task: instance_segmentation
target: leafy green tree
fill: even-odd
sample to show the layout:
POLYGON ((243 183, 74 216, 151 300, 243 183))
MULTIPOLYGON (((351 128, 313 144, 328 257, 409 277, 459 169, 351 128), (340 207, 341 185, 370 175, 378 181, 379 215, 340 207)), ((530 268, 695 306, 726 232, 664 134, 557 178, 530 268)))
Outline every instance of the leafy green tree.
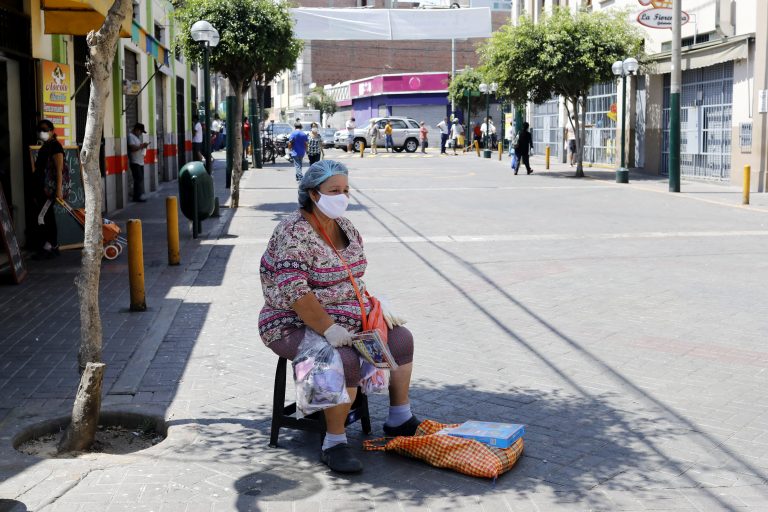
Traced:
POLYGON ((610 65, 614 62, 632 56, 641 58, 643 40, 638 30, 627 21, 627 13, 622 11, 575 12, 556 8, 553 13, 535 24, 528 16, 521 17, 517 26, 506 25, 479 49, 481 61, 487 73, 499 83, 501 93, 517 104, 529 102, 542 103, 554 95, 564 96, 566 107, 577 138, 578 160, 576 176, 583 176, 583 153, 587 98, 592 85, 614 80, 610 65))
POLYGON ((307 99, 307 105, 312 108, 320 111, 321 121, 323 120, 323 115, 326 114, 331 117, 337 110, 337 102, 329 95, 325 91, 322 87, 318 86, 317 85, 307 99))
POLYGON ((220 43, 211 49, 210 68, 227 77, 235 94, 235 106, 234 117, 237 121, 234 137, 234 154, 231 196, 231 206, 237 208, 239 203, 240 179, 242 175, 242 141, 243 97, 253 80, 263 84, 263 80, 270 79, 283 70, 293 68, 303 48, 303 43, 294 37, 292 19, 287 3, 268 0, 185 0, 174 14, 180 26, 175 43, 188 59, 201 63, 203 59, 203 47, 191 38, 190 29, 196 21, 207 20, 219 31, 220 43))
POLYGON ((479 93, 479 85, 485 80, 483 75, 480 71, 467 66, 466 68, 454 77, 451 81, 448 88, 448 96, 450 101, 466 112, 465 117, 465 124, 469 123, 472 116, 483 110, 485 106, 484 96, 479 93), (468 94, 470 99, 469 104, 469 111, 466 111, 468 94))

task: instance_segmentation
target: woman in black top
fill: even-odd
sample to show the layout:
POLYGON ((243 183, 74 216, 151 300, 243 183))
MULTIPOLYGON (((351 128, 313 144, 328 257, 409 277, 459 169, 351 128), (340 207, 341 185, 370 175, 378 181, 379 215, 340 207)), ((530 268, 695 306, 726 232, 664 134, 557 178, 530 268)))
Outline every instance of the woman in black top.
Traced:
POLYGON ((59 254, 58 246, 57 227, 54 212, 54 206, 57 198, 63 198, 64 149, 57 139, 52 122, 44 118, 38 125, 38 137, 42 144, 36 158, 34 167, 35 187, 33 199, 38 216, 45 209, 43 217, 43 224, 38 226, 38 235, 39 251, 36 257, 46 259, 53 258, 59 254))
POLYGON ((532 135, 528 130, 529 126, 529 122, 523 122, 522 129, 518 136, 516 145, 515 145, 514 150, 517 157, 517 164, 514 170, 515 176, 518 172, 521 162, 525 165, 528 175, 533 172, 530 167, 529 158, 529 150, 533 149, 532 135))

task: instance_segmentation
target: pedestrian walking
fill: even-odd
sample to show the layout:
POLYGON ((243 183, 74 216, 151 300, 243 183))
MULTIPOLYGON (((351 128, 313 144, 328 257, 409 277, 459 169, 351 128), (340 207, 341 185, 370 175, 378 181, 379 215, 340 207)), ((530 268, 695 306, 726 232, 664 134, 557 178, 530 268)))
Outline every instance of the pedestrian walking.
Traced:
POLYGON ((574 128, 575 118, 572 116, 569 120, 565 130, 566 148, 568 152, 569 156, 570 166, 573 166, 575 164, 577 155, 577 146, 575 130, 574 128))
POLYGON ((323 140, 321 135, 319 132, 319 127, 317 123, 312 122, 310 132, 308 137, 307 150, 308 164, 310 166, 319 161, 323 156, 323 140))
POLYGON ((428 146, 428 129, 425 122, 421 120, 420 125, 420 129, 419 133, 421 146, 421 152, 426 154, 426 149, 428 146))
POLYGON ((440 149, 440 154, 446 154, 446 144, 448 140, 450 134, 449 123, 449 118, 445 117, 442 121, 437 124, 437 127, 440 131, 441 138, 440 149))
POLYGON ((371 120, 368 130, 368 136, 370 141, 371 151, 372 154, 377 154, 377 146, 380 133, 379 127, 377 123, 373 120, 371 120))
POLYGON ((462 146, 463 148, 463 135, 464 129, 458 119, 454 119, 451 128, 451 132, 450 136, 452 141, 452 145, 454 154, 455 156, 457 153, 457 147, 462 146))
POLYGON ((354 131, 356 127, 355 123, 355 119, 356 118, 352 117, 346 121, 345 126, 347 133, 347 148, 348 152, 352 152, 354 145, 354 131))
POLYGON ((132 200, 135 202, 143 202, 147 201, 143 198, 144 190, 144 166, 146 149, 150 143, 142 141, 142 137, 146 132, 143 123, 136 123, 131 131, 128 135, 128 140, 129 162, 133 181, 132 200))
POLYGON ((35 244, 37 251, 33 258, 38 259, 50 259, 59 255, 57 227, 54 206, 57 199, 66 199, 68 194, 69 172, 65 172, 64 150, 55 133, 55 127, 49 119, 42 119, 37 127, 37 138, 42 144, 37 153, 34 164, 32 200, 34 207, 34 213, 38 215, 35 244))
POLYGON ((287 146, 290 151, 290 156, 293 162, 295 170, 295 177, 297 182, 301 181, 303 174, 302 169, 303 163, 303 159, 306 153, 308 140, 308 136, 302 129, 302 125, 299 121, 294 124, 294 129, 288 138, 287 146))
POLYGON ((192 145, 193 153, 193 160, 200 161, 204 161, 203 148, 203 129, 201 124, 197 115, 193 115, 192 119, 193 125, 192 145))
POLYGON ((221 129, 222 124, 218 114, 214 114, 214 119, 211 123, 211 146, 211 151, 217 151, 219 146, 219 133, 221 129))
POLYGON ((247 160, 249 153, 250 144, 251 140, 251 126, 247 116, 243 118, 242 132, 243 142, 243 160, 247 160))
POLYGON ((390 149, 394 150, 394 147, 392 133, 392 128, 390 120, 387 120, 384 128, 385 140, 385 148, 388 153, 390 149))
MULTIPOLYGON (((366 286, 363 280, 367 264, 361 235, 350 221, 343 216, 349 203, 348 170, 342 163, 325 159, 310 167, 299 185, 299 209, 286 216, 274 230, 261 261, 261 281, 265 304, 259 315, 259 331, 264 344, 278 356, 293 360, 305 336, 321 335, 328 344, 334 347, 343 364, 343 379, 350 401, 324 409, 326 432, 321 449, 321 461, 334 471, 341 473, 358 473, 364 468, 347 443, 345 421, 362 379, 360 355, 352 346, 352 334, 361 332, 366 299, 366 286)), ((382 429, 387 436, 413 436, 420 422, 411 411, 409 391, 413 362, 413 335, 401 325, 405 322, 382 304, 387 325, 387 345, 399 367, 390 371, 389 398, 389 413, 382 429)))
POLYGON ((517 158, 516 166, 514 168, 514 174, 517 175, 521 162, 525 165, 528 175, 533 172, 530 167, 529 158, 529 151, 532 152, 533 148, 533 143, 531 133, 528 131, 529 127, 529 122, 524 122, 520 131, 513 142, 514 153, 517 158))
POLYGON ((483 134, 481 126, 479 122, 476 122, 473 129, 473 142, 480 144, 482 143, 482 134, 483 134))
POLYGON ((498 139, 497 138, 497 132, 494 122, 493 124, 493 119, 489 117, 488 120, 488 128, 490 140, 490 149, 496 148, 498 139))
POLYGON ((220 126, 219 135, 217 140, 218 144, 218 149, 221 150, 225 149, 227 144, 227 136, 226 121, 220 120, 220 126))

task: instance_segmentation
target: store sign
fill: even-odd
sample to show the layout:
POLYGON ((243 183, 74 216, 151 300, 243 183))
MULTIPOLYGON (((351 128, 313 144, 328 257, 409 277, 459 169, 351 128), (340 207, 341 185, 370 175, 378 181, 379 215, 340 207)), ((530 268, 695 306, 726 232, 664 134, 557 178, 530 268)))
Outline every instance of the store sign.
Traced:
MULTIPOLYGON (((638 14, 637 19, 638 23, 647 27, 657 29, 671 29, 672 27, 673 10, 666 8, 653 8, 641 12, 638 14)), ((681 25, 685 25, 690 20, 689 15, 685 12, 681 10, 681 25)))
POLYGON ((50 120, 54 125, 58 141, 64 146, 75 144, 71 137, 71 114, 70 110, 71 82, 70 67, 65 64, 41 60, 41 68, 42 114, 43 118, 50 120))

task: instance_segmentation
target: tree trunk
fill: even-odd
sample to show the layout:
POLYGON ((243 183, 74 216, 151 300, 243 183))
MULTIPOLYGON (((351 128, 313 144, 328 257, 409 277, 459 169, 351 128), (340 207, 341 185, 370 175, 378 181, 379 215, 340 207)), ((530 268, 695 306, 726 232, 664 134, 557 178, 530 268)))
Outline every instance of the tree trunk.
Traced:
POLYGON ((236 121, 235 125, 236 127, 233 142, 233 152, 235 156, 233 160, 231 192, 231 207, 236 209, 239 205, 240 181, 242 174, 242 123, 243 101, 244 94, 247 90, 247 82, 230 78, 230 85, 235 95, 234 114, 236 121))
POLYGON ((88 362, 82 374, 75 400, 70 424, 64 433, 58 445, 58 452, 63 453, 73 451, 86 451, 91 447, 99 422, 103 376, 106 364, 100 363, 94 363, 88 362))
POLYGON ((90 32, 87 37, 89 51, 87 67, 91 80, 86 126, 81 155, 85 199, 84 246, 82 252, 80 272, 76 280, 80 309, 81 338, 78 360, 81 377, 80 388, 94 391, 84 399, 86 403, 79 403, 80 393, 73 407, 73 420, 59 446, 60 452, 72 447, 89 447, 92 443, 95 430, 83 427, 99 422, 101 381, 104 369, 90 373, 85 371, 89 363, 100 363, 102 350, 102 329, 99 307, 99 284, 102 255, 102 191, 99 164, 99 153, 107 98, 110 92, 112 64, 122 22, 130 15, 132 7, 131 0, 115 0, 99 30, 90 32), (89 415, 76 421, 77 415, 89 415), (97 381, 86 384, 91 378, 97 381))

